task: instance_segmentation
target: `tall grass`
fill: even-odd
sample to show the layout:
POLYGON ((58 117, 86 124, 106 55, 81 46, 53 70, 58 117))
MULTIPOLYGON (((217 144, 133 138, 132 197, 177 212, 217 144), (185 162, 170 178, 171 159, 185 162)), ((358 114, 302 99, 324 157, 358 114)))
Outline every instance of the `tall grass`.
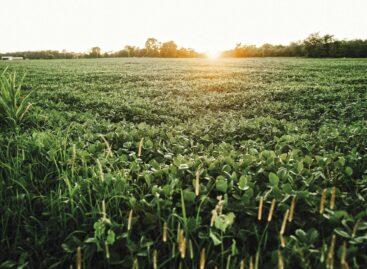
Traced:
POLYGON ((24 76, 19 79, 17 73, 8 73, 7 68, 0 74, 0 121, 9 125, 14 126, 19 125, 24 119, 32 105, 32 104, 28 102, 31 93, 25 96, 22 95, 22 88, 24 76))

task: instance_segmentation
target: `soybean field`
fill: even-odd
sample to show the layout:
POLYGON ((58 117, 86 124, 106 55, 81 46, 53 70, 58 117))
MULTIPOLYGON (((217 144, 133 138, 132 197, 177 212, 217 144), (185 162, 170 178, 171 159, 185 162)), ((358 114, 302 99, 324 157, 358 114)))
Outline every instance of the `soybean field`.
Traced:
POLYGON ((246 59, 187 59, 121 58, 115 59, 36 60, 0 62, 0 268, 253 268, 367 268, 367 59, 250 58, 246 59))

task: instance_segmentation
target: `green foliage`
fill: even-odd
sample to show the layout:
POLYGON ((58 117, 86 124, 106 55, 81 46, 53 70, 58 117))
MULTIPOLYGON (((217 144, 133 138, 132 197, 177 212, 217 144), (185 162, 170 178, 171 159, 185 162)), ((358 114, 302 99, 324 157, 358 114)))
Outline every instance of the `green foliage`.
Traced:
POLYGON ((152 268, 155 254, 160 268, 198 268, 201 250, 205 248, 207 268, 239 268, 242 259, 246 258, 246 269, 251 256, 257 268, 277 268, 278 249, 284 258, 285 268, 325 268, 332 238, 335 234, 334 268, 339 268, 344 242, 348 268, 366 268, 367 194, 367 140, 366 61, 361 59, 325 60, 311 59, 178 60, 172 59, 82 59, 67 60, 8 62, 11 70, 28 73, 23 85, 36 89, 27 101, 35 104, 31 125, 23 124, 15 136, 12 128, 0 128, 0 268, 76 268, 77 248, 81 249, 83 268, 130 268, 138 264, 139 268, 152 268), (282 247, 279 235, 285 214, 295 200, 293 220, 286 225, 283 236, 285 241, 282 247), (325 210, 320 215, 320 199, 326 188, 325 210), (274 198, 275 206, 271 221, 266 221, 274 198), (259 201, 263 201, 262 220, 258 220, 259 201), (335 195, 335 205, 331 206, 333 191, 335 195))
POLYGON ((12 126, 15 126, 21 123, 26 117, 28 112, 31 105, 28 101, 30 94, 22 97, 22 88, 23 78, 19 80, 16 73, 11 74, 7 73, 7 68, 0 75, 0 123, 6 123, 12 126))
POLYGON ((319 33, 312 33, 304 40, 297 42, 293 42, 288 45, 279 45, 265 44, 261 46, 237 44, 234 49, 223 52, 222 56, 227 57, 296 57, 294 56, 303 57, 323 58, 328 57, 367 57, 367 40, 356 39, 354 40, 336 40, 333 35, 327 34, 321 37, 319 33))
POLYGON ((269 182, 272 187, 274 187, 278 186, 279 182, 279 178, 275 173, 271 172, 270 174, 269 172, 269 182))

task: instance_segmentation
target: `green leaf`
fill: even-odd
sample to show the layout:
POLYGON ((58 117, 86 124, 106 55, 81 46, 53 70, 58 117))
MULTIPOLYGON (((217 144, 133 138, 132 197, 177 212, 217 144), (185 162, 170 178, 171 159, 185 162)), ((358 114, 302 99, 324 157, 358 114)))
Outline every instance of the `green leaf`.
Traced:
POLYGON ((185 201, 188 202, 189 202, 193 203, 195 200, 195 193, 188 189, 185 189, 183 192, 183 196, 185 201))
POLYGON ((307 156, 304 157, 304 162, 309 165, 311 164, 313 160, 312 159, 311 157, 307 155, 307 156))
POLYGON ((233 238, 232 240, 231 251, 231 255, 233 255, 233 256, 238 254, 238 250, 236 244, 236 242, 233 238))
POLYGON ((105 226, 102 220, 98 220, 98 221, 94 223, 93 228, 94 226, 94 233, 96 238, 98 238, 102 236, 104 234, 105 230, 105 226))
POLYGON ((73 253, 74 251, 74 249, 73 249, 69 246, 67 244, 63 243, 61 246, 64 251, 68 253, 73 253))
POLYGON ((338 163, 340 166, 344 166, 345 164, 345 158, 344 157, 340 157, 338 161, 338 163))
POLYGON ((353 172, 352 168, 348 167, 346 167, 345 170, 344 170, 347 175, 351 176, 353 173, 353 172))
POLYGON ((334 232, 341 236, 346 238, 350 238, 350 235, 346 232, 343 230, 339 228, 337 228, 333 231, 336 231, 334 232))
POLYGON ((224 232, 225 232, 228 227, 233 224, 235 217, 234 213, 231 212, 226 215, 222 215, 217 217, 215 220, 215 227, 219 229, 224 232))
MULTIPOLYGON (((90 238, 86 238, 88 239, 84 240, 84 243, 97 243, 98 241, 96 238, 92 237, 90 238)), ((71 252, 74 252, 74 250, 71 250, 71 252)))
POLYGON ((240 177, 238 184, 239 189, 244 190, 248 189, 249 187, 248 185, 249 177, 245 175, 244 175, 240 177))
POLYGON ((115 241, 115 234, 113 230, 108 230, 108 234, 107 237, 106 242, 108 245, 112 245, 115 241))
POLYGON ((279 177, 275 174, 276 173, 270 172, 268 178, 269 176, 269 181, 270 185, 274 187, 277 186, 278 186, 279 181, 279 177))
POLYGON ((210 237, 213 241, 214 246, 220 245, 222 242, 217 236, 216 234, 211 231, 210 232, 209 237, 210 235, 210 237))
POLYGON ((303 162, 301 161, 297 163, 296 168, 297 172, 300 173, 303 171, 304 167, 303 162))
POLYGON ((314 243, 317 239, 319 237, 319 233, 318 232, 315 228, 311 228, 308 232, 307 230, 307 236, 310 242, 314 243))
POLYGON ((285 193, 290 194, 292 193, 292 188, 290 184, 288 183, 282 185, 282 189, 285 193))
POLYGON ((17 263, 11 260, 8 260, 0 264, 0 268, 14 268, 17 264, 17 263))
POLYGON ((295 232, 295 233, 300 240, 302 241, 306 241, 307 239, 307 234, 301 229, 297 229, 295 232))
POLYGON ((225 193, 227 192, 228 184, 226 179, 221 179, 223 178, 218 177, 216 181, 216 190, 221 192, 225 193))

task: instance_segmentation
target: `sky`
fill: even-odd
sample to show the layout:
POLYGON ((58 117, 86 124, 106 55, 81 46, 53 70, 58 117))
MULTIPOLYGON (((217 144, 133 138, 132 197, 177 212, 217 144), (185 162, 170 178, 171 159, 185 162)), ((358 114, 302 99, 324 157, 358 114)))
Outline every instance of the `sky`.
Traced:
POLYGON ((116 51, 129 44, 143 47, 147 37, 154 37, 163 42, 173 40, 180 46, 193 48, 200 52, 213 52, 232 48, 238 43, 259 45, 265 43, 284 44, 306 38, 310 33, 319 32, 323 34, 330 33, 341 39, 367 38, 367 0, 177 0, 0 0, 0 52, 49 49, 75 51, 87 51, 94 46, 99 46, 104 51, 116 51))

